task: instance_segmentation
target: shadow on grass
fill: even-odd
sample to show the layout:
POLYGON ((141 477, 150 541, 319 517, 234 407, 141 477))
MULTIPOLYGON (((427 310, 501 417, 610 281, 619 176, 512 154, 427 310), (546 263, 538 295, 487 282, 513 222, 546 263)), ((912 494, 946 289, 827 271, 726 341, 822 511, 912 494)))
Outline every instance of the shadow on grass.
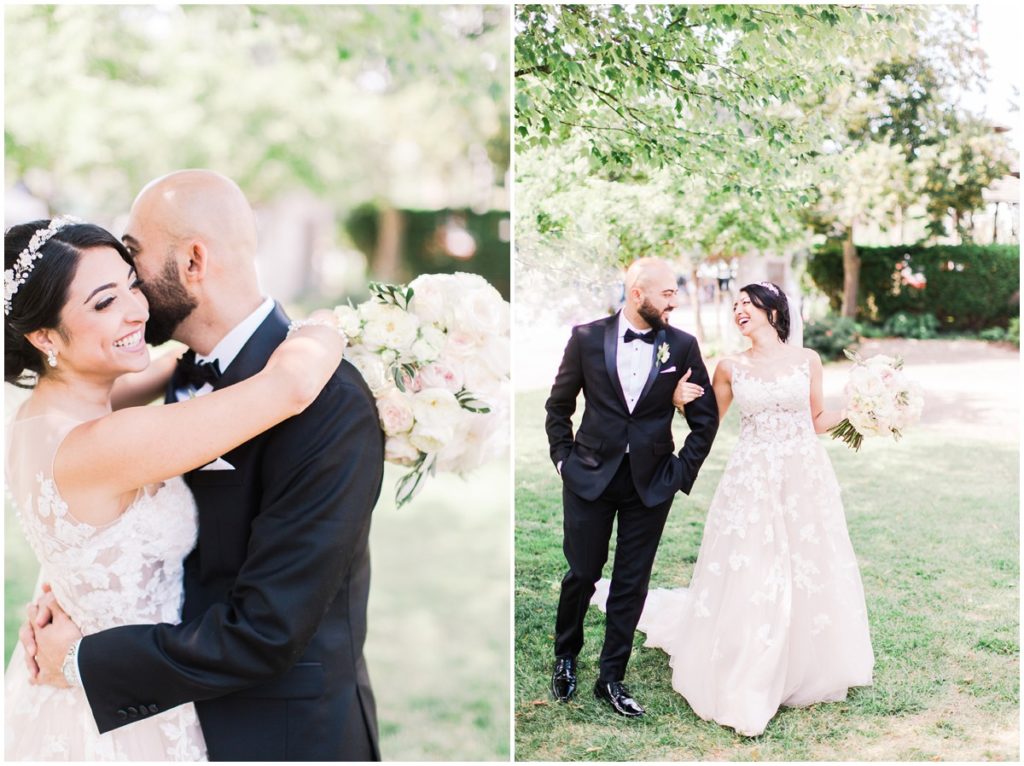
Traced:
MULTIPOLYGON (((547 456, 542 407, 547 392, 535 391, 517 396, 515 717, 517 759, 561 761, 892 759, 1016 760, 1018 753, 1019 655, 1018 628, 1019 454, 1013 445, 948 439, 919 428, 897 443, 871 441, 858 455, 835 441, 826 445, 841 484, 851 538, 862 569, 876 662, 873 686, 850 691, 847 701, 780 711, 762 736, 749 739, 696 717, 683 698, 671 690, 669 664, 664 652, 643 648, 640 635, 626 679, 649 713, 637 722, 615 717, 591 696, 605 621, 596 609, 587 615, 577 698, 567 706, 552 703, 548 689, 555 608, 565 564, 561 551, 561 485, 547 456)), ((665 530, 652 577, 652 588, 687 585, 700 543, 706 510, 737 436, 738 416, 730 412, 690 497, 677 496, 665 530)), ((675 441, 681 444, 686 432, 681 426, 675 441)))

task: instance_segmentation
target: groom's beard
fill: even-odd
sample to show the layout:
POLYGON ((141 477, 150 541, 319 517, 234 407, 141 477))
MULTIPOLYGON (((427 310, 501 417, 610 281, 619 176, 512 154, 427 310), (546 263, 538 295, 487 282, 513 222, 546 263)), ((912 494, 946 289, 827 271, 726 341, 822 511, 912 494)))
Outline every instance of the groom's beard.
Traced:
POLYGON ((665 329, 668 324, 659 311, 651 304, 649 300, 645 297, 637 312, 656 332, 665 329))
POLYGON ((172 257, 168 257, 159 278, 143 282, 141 288, 149 303, 149 318, 146 325, 145 334, 145 341, 154 346, 162 344, 170 340, 180 323, 191 314, 198 304, 196 300, 189 295, 179 280, 175 261, 172 257))

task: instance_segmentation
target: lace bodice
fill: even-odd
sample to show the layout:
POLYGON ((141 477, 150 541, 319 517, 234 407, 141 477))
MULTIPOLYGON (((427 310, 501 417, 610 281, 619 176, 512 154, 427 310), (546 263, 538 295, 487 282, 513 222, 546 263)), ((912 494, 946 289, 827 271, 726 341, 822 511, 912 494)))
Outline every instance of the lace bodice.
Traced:
POLYGON ((41 564, 41 580, 50 583, 60 604, 86 635, 117 625, 179 621, 183 595, 183 561, 197 540, 197 512, 191 493, 180 476, 140 490, 125 512, 110 524, 97 528, 74 518, 53 480, 53 461, 60 443, 80 421, 61 415, 49 414, 16 420, 10 430, 7 458, 8 484, 24 534, 41 564))
POLYGON ((774 442, 815 437, 809 399, 809 364, 805 361, 793 366, 792 371, 772 379, 765 379, 750 375, 742 366, 734 365, 732 380, 733 395, 741 414, 740 440, 748 442, 774 442))

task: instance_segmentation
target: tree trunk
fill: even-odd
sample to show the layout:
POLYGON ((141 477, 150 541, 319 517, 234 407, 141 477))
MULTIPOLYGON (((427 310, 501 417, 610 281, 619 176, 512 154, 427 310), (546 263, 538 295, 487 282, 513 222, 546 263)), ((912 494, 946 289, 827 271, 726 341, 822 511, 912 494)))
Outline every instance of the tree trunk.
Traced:
POLYGON ((392 283, 399 281, 400 254, 404 221, 402 213, 389 205, 384 205, 378 211, 378 229, 371 270, 375 280, 392 283))
POLYGON ((998 224, 1000 203, 996 201, 994 208, 992 235, 992 244, 998 244, 998 224))
POLYGON ((853 223, 847 226, 847 236, 843 243, 843 295, 841 311, 841 316, 855 319, 857 315, 857 303, 859 284, 859 273, 861 261, 857 254, 853 239, 853 223))
POLYGON ((703 343, 705 339, 705 335, 701 315, 701 299, 702 287, 699 275, 698 270, 695 266, 691 268, 690 278, 694 289, 693 292, 694 321, 694 334, 699 343, 703 343))

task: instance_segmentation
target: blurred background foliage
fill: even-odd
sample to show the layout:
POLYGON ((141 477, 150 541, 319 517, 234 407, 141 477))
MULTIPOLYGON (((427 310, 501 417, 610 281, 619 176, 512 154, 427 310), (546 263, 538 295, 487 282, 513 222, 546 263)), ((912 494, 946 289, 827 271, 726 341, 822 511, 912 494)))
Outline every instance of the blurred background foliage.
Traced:
MULTIPOLYGON (((565 323, 615 309, 622 267, 640 255, 660 256, 673 262, 693 301, 688 327, 701 339, 724 340, 712 333, 706 338, 702 305, 731 305, 730 289, 767 278, 853 321, 868 295, 860 284, 860 247, 1019 244, 1019 156, 1011 136, 1019 91, 986 91, 1012 79, 1006 65, 1007 39, 992 33, 1008 19, 978 5, 562 5, 517 5, 515 50, 516 216, 517 304, 534 298, 540 311, 552 288, 571 283, 574 289, 557 320, 565 323), (804 278, 808 257, 817 247, 820 259, 836 258, 841 291, 831 305, 818 284, 804 278)), ((977 326, 967 315, 943 326, 977 326)), ((864 319, 881 323, 888 317, 870 313, 864 319)))
POLYGON ((114 227, 144 183, 174 168, 210 167, 238 181, 260 216, 268 265, 262 274, 282 300, 326 303, 361 287, 367 270, 374 278, 396 281, 412 278, 422 261, 404 243, 407 218, 432 210, 449 269, 497 274, 508 262, 508 171, 510 156, 508 100, 509 9, 497 6, 17 6, 6 9, 5 156, 8 225, 23 210, 72 213, 114 227), (378 220, 374 239, 355 250, 343 222, 355 208, 373 211, 378 220))

